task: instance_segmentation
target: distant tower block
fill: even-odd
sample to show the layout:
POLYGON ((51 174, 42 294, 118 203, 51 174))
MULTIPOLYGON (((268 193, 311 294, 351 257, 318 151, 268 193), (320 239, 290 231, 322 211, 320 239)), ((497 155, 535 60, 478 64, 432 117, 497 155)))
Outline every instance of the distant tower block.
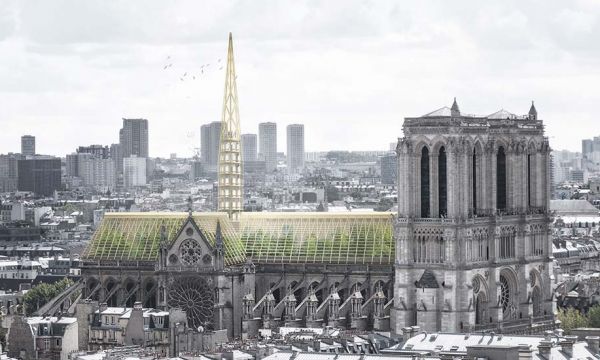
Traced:
POLYGON ((230 32, 229 37, 227 64, 221 126, 221 130, 219 156, 219 179, 218 210, 222 212, 227 212, 231 220, 238 221, 242 210, 243 203, 242 199, 243 195, 243 188, 241 154, 241 142, 239 112, 233 49, 232 36, 230 32))

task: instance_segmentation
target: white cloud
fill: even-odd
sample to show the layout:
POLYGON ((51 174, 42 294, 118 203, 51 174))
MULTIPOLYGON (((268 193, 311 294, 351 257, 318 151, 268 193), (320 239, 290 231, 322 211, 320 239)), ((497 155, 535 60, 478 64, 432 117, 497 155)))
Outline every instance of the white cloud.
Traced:
POLYGON ((37 136, 39 152, 63 155, 84 144, 117 142, 121 117, 146 117, 150 121, 150 154, 164 156, 172 152, 188 155, 198 146, 200 124, 220 119, 224 75, 216 60, 225 57, 227 33, 233 31, 243 132, 256 132, 259 121, 278 121, 280 151, 285 149, 285 125, 297 122, 306 124, 306 150, 348 149, 384 149, 399 135, 403 117, 419 115, 449 103, 456 95, 463 111, 485 115, 502 108, 524 114, 534 98, 555 148, 579 149, 580 137, 589 136, 600 95, 596 90, 600 77, 599 6, 591 0, 565 3, 561 1, 503 2, 432 1, 414 2, 376 1, 227 1, 223 2, 101 1, 54 0, 50 1, 7 2, 0 12, 0 142, 0 153, 19 150, 19 136, 28 132, 37 136), (179 81, 185 72, 198 78, 194 81, 179 81), (200 64, 211 63, 210 70, 200 75, 200 64), (174 63, 170 69, 162 70, 167 63, 174 63))

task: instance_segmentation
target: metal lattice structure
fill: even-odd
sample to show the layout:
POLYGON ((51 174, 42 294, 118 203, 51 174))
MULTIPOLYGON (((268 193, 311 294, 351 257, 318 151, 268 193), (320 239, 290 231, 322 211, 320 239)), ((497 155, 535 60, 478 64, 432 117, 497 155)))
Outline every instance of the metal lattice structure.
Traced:
MULTIPOLYGON (((95 233, 83 256, 87 260, 98 260, 157 261, 161 237, 161 225, 165 226, 167 240, 172 243, 186 220, 188 213, 152 213, 107 213, 95 233)), ((239 233, 233 227, 226 214, 222 213, 201 213, 193 215, 194 220, 212 246, 215 246, 215 236, 217 221, 220 221, 225 250, 225 265, 241 264, 246 260, 244 246, 239 237, 239 233)))
POLYGON ((179 308, 186 312, 189 327, 196 329, 202 327, 205 329, 213 329, 214 290, 209 285, 204 278, 195 276, 193 277, 189 276, 176 279, 169 289, 168 302, 169 308, 179 308))
POLYGON ((241 238, 246 248, 247 256, 259 263, 316 263, 339 264, 393 264, 395 253, 393 233, 393 213, 345 213, 341 214, 331 213, 243 213, 241 220, 241 238))
POLYGON ((241 153, 241 140, 237 90, 232 37, 230 32, 229 39, 225 85, 221 126, 221 132, 219 148, 219 154, 218 207, 219 211, 226 212, 232 220, 238 221, 243 207, 243 187, 241 153))

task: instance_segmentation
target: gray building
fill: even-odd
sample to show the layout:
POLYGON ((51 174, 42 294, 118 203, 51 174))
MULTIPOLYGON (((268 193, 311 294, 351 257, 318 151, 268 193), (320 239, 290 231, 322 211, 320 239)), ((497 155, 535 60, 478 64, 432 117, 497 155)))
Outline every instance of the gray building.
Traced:
POLYGON ((61 159, 48 156, 41 157, 39 156, 34 158, 21 160, 18 161, 18 191, 29 191, 33 192, 38 196, 51 196, 55 190, 61 189, 61 159))
POLYGON ((35 155, 36 151, 35 144, 35 137, 30 135, 23 135, 21 138, 21 152, 22 154, 27 156, 31 156, 35 155))
POLYGON ((130 157, 133 155, 140 157, 147 158, 149 154, 148 149, 148 120, 144 119, 127 119, 123 118, 123 126, 120 132, 121 157, 124 158, 130 157))
POLYGON ((398 167, 397 160, 397 156, 395 153, 391 153, 380 158, 381 176, 381 184, 395 184, 397 180, 398 167))
POLYGON ((242 150, 242 158, 243 162, 257 161, 257 134, 241 134, 242 150))
POLYGON ((115 168, 115 173, 118 174, 122 173, 123 167, 123 157, 121 144, 111 144, 110 149, 110 155, 113 160, 114 160, 115 168))
POLYGON ((291 124, 286 127, 287 133, 287 161, 288 171, 291 173, 295 173, 301 170, 304 166, 304 125, 300 124, 291 124))
POLYGON ((277 167, 277 127, 276 123, 267 122, 265 123, 259 123, 259 153, 261 160, 264 160, 266 165, 266 172, 273 172, 277 167))
POLYGON ((221 121, 216 121, 201 126, 201 159, 206 168, 207 171, 214 172, 217 168, 219 156, 219 145, 221 129, 221 121))
POLYGON ((6 155, 0 155, 0 192, 9 192, 17 190, 18 174, 18 160, 25 157, 21 154, 16 154, 10 153, 6 155))

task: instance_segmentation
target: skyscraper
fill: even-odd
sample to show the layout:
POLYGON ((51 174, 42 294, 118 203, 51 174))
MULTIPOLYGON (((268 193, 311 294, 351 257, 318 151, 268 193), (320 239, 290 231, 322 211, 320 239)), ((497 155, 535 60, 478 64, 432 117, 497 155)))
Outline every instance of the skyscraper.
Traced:
POLYGON ((243 208, 243 188, 241 156, 241 144, 240 123, 234 59, 232 37, 230 32, 229 38, 223 109, 222 114, 219 156, 218 187, 218 211, 227 212, 230 219, 234 221, 239 221, 240 215, 243 208))
POLYGON ((291 173, 295 173, 302 169, 304 165, 304 125, 300 124, 292 124, 287 126, 287 161, 288 171, 291 173))
POLYGON ((35 137, 30 135, 23 135, 21 138, 21 153, 22 155, 31 156, 35 155, 36 151, 35 146, 35 137))
POLYGON ((221 135, 221 121, 216 121, 201 126, 201 159, 207 171, 211 172, 215 172, 217 168, 219 156, 219 143, 221 135))
POLYGON ((129 189, 133 187, 141 186, 145 186, 147 182, 146 173, 146 164, 147 166, 146 158, 136 157, 138 156, 132 155, 134 156, 123 158, 123 176, 124 184, 125 188, 129 189))
POLYGON ((397 180, 398 173, 398 169, 397 156, 394 152, 389 154, 385 155, 380 158, 381 182, 383 184, 395 184, 397 180))
POLYGON ((148 120, 144 119, 127 119, 123 118, 123 127, 120 132, 120 142, 122 149, 122 154, 123 158, 134 156, 148 158, 148 120))
POLYGON ((242 144, 242 158, 243 162, 251 162, 257 160, 257 134, 242 134, 241 138, 242 144))
POLYGON ((61 189, 61 159, 47 156, 40 156, 30 159, 18 160, 18 191, 30 191, 34 193, 38 196, 49 196, 53 194, 55 190, 61 189))
POLYGON ((268 122, 264 123, 259 123, 259 153, 261 157, 265 161, 266 165, 266 172, 272 172, 276 170, 277 164, 277 127, 276 123, 268 122))

